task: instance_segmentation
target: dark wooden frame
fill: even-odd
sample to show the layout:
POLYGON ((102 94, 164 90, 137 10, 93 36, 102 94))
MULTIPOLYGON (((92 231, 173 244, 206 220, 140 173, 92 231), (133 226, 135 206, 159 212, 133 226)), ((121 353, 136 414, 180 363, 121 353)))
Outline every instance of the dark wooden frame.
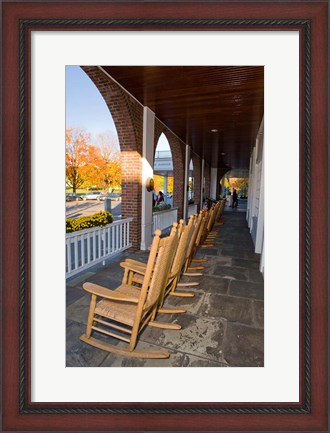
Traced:
POLYGON ((328 431, 328 421, 327 276, 328 239, 327 200, 328 185, 327 181, 328 47, 328 1, 300 2, 295 1, 254 3, 249 1, 230 3, 223 1, 148 3, 148 7, 140 2, 91 2, 87 0, 83 5, 75 2, 62 3, 24 2, 16 3, 9 1, 3 2, 3 141, 2 164, 3 173, 2 204, 2 365, 3 431, 226 431, 230 430, 239 431, 328 431), (224 403, 115 403, 107 404, 31 403, 30 398, 30 237, 30 163, 29 144, 30 92, 29 36, 32 29, 64 30, 69 28, 75 30, 105 29, 192 30, 299 30, 301 43, 300 88, 300 169, 300 225, 300 293, 301 297, 300 320, 300 402, 296 404, 224 403))

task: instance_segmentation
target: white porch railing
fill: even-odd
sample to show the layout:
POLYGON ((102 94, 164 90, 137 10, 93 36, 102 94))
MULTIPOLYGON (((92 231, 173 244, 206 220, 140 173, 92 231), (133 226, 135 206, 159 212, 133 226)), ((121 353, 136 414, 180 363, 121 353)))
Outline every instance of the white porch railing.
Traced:
POLYGON ((197 209, 198 209, 196 204, 191 204, 189 205, 188 206, 188 218, 192 215, 193 215, 197 213, 197 209))
POLYGON ((172 208, 167 210, 156 212, 153 213, 153 228, 152 232, 153 232, 157 229, 163 230, 168 228, 172 226, 172 223, 178 219, 178 208, 172 208))
POLYGON ((130 236, 130 223, 133 218, 129 218, 116 221, 104 227, 95 227, 66 234, 66 278, 70 277, 87 268, 94 265, 131 247, 130 236))

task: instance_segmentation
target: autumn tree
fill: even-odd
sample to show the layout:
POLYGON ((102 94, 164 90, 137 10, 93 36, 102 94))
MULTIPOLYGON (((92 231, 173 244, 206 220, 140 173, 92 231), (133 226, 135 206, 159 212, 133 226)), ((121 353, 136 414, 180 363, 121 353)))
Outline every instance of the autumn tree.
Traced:
POLYGON ((174 189, 174 180, 173 176, 169 176, 168 179, 168 191, 171 193, 173 193, 174 189))
POLYGON ((117 136, 112 131, 107 131, 97 135, 96 139, 93 144, 97 150, 99 169, 98 183, 104 190, 106 192, 121 184, 122 172, 120 160, 120 154, 117 136))
POLYGON ((164 191, 164 177, 159 175, 154 174, 153 178, 154 180, 154 189, 157 194, 160 192, 158 191, 164 191))
POLYGON ((231 178, 230 180, 230 184, 231 186, 239 191, 243 188, 248 188, 248 178, 231 178))
POLYGON ((66 130, 66 184, 73 189, 73 193, 76 193, 77 188, 83 186, 86 179, 84 172, 89 159, 90 147, 90 134, 89 134, 82 130, 77 128, 70 128, 66 130))
POLYGON ((109 189, 121 184, 121 174, 120 153, 118 149, 118 139, 110 132, 97 135, 96 139, 92 144, 90 135, 84 131, 77 128, 71 128, 66 131, 66 182, 68 186, 72 187, 74 194, 79 187, 84 187, 88 188, 92 187, 101 188, 105 191, 109 191, 109 189))

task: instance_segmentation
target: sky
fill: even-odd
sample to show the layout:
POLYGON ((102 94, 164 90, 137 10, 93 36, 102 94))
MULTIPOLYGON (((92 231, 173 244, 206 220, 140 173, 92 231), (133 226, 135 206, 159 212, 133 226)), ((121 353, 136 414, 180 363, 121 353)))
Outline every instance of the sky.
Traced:
MULTIPOLYGON (((84 71, 78 66, 66 66, 66 128, 80 128, 92 134, 92 139, 96 138, 97 134, 109 131, 114 132, 117 136, 116 128, 109 110, 102 96, 94 84, 84 71)), ((157 150, 169 150, 169 146, 166 138, 163 133, 157 146, 157 150)))

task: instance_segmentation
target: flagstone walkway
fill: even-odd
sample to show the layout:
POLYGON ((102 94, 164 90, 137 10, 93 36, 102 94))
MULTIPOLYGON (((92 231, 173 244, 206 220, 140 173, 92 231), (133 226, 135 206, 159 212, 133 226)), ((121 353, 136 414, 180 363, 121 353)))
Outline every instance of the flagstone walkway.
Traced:
MULTIPOLYGON (((176 306, 185 308, 188 313, 172 315, 164 314, 158 315, 157 320, 180 323, 183 329, 177 331, 148 327, 141 333, 138 343, 139 349, 148 348, 166 348, 172 355, 167 359, 139 359, 124 357, 108 353, 81 342, 78 338, 85 332, 90 296, 82 290, 82 284, 86 281, 94 282, 114 290, 121 282, 123 270, 118 264, 127 257, 132 257, 133 253, 129 251, 114 259, 107 266, 94 268, 67 282, 67 334, 66 338, 67 354, 66 359, 67 367, 119 367, 157 367, 262 367, 264 363, 264 287, 262 275, 259 271, 260 256, 254 253, 254 246, 246 222, 246 212, 229 209, 224 214, 224 224, 217 227, 218 234, 213 247, 199 249, 196 257, 206 258, 202 277, 184 277, 181 281, 198 281, 201 285, 184 289, 195 294, 193 298, 168 297, 164 306, 176 306)), ((134 252, 134 259, 146 261, 148 254, 144 252, 134 252)), ((110 344, 126 345, 110 337, 105 337, 110 344)))

